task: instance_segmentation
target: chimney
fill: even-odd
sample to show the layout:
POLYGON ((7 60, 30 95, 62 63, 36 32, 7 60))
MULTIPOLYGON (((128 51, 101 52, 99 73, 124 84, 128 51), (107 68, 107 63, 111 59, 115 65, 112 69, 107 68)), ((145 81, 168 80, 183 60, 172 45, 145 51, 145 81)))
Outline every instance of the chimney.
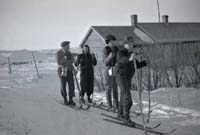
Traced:
POLYGON ((135 15, 134 13, 132 16, 131 14, 131 24, 132 26, 136 26, 138 22, 137 17, 136 13, 135 15))
POLYGON ((162 18, 162 22, 164 23, 168 23, 168 15, 163 15, 162 18))

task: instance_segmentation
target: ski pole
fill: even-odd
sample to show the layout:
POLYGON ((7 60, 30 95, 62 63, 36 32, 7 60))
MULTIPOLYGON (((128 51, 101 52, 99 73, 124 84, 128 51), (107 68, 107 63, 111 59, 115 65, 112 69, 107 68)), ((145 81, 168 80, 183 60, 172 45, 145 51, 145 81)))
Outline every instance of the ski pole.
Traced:
POLYGON ((148 124, 150 120, 151 106, 151 99, 150 95, 151 87, 151 73, 150 69, 149 56, 148 59, 148 103, 149 101, 148 108, 148 115, 147 122, 148 124))
POLYGON ((135 57, 133 61, 134 63, 135 73, 137 81, 137 83, 139 87, 139 104, 142 118, 144 130, 146 135, 147 133, 146 124, 145 123, 143 111, 142 99, 141 95, 142 97, 141 93, 142 94, 141 86, 141 82, 139 82, 138 78, 139 80, 138 75, 138 71, 136 63, 136 59, 135 57))
POLYGON ((76 84, 78 90, 79 96, 79 103, 80 101, 80 93, 81 91, 78 81, 76 74, 74 74, 74 76, 76 84))
MULTIPOLYGON (((92 62, 93 74, 94 76, 94 71, 95 69, 93 65, 94 63, 95 58, 95 54, 93 53, 91 53, 92 58, 92 62)), ((92 101, 93 103, 94 95, 94 79, 93 82, 92 81, 93 84, 93 88, 92 97, 92 101)), ((95 76, 94 77, 95 79, 95 76)))

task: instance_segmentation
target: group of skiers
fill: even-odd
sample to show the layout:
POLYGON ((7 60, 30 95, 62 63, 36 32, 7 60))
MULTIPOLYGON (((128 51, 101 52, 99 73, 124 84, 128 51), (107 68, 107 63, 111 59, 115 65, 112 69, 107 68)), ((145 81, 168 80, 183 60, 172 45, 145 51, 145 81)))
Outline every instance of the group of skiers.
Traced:
POLYGON ((61 94, 64 100, 64 104, 67 105, 75 105, 75 102, 73 101, 73 97, 75 97, 75 91, 74 93, 75 88, 74 81, 74 75, 78 74, 77 73, 77 69, 73 66, 79 67, 80 66, 81 73, 80 76, 81 77, 80 82, 81 89, 80 96, 80 100, 85 103, 84 98, 85 93, 87 94, 88 102, 91 103, 92 103, 91 95, 92 95, 94 87, 94 72, 93 65, 94 67, 97 63, 97 61, 94 54, 92 53, 90 53, 90 49, 88 45, 84 45, 82 48, 82 54, 78 55, 77 59, 76 60, 74 59, 70 50, 70 42, 68 41, 63 41, 61 44, 61 48, 57 53, 58 74, 58 75, 60 79, 61 89, 61 94), (67 83, 68 85, 68 94, 67 94, 66 87, 67 83), (70 96, 68 101, 67 95, 70 96))
MULTIPOLYGON (((116 43, 117 38, 113 35, 107 35, 105 41, 107 45, 103 48, 103 52, 104 73, 103 71, 104 77, 104 84, 106 92, 106 97, 109 111, 114 111, 118 113, 118 118, 119 118, 126 123, 130 124, 134 124, 130 118, 130 110, 132 105, 131 90, 130 92, 131 86, 131 80, 136 70, 143 67, 147 65, 146 61, 139 62, 136 58, 135 54, 133 50, 138 47, 134 44, 134 37, 130 36, 125 37, 124 41, 122 46, 117 46, 116 43), (118 98, 118 86, 120 90, 120 101, 118 98)), ((78 55, 75 61, 70 51, 70 41, 65 41, 61 43, 62 50, 61 48, 57 53, 58 73, 60 79, 61 85, 61 94, 64 100, 64 104, 76 105, 72 98, 75 96, 74 89, 75 89, 73 75, 77 75, 77 70, 73 65, 80 68, 81 73, 80 74, 80 87, 81 85, 80 100, 81 102, 85 103, 84 96, 86 92, 88 103, 92 103, 91 95, 93 94, 94 84, 94 67, 97 63, 94 53, 90 53, 90 47, 87 45, 82 46, 82 54, 78 55), (68 83, 69 90, 67 95, 66 89, 66 83, 68 83), (69 94, 69 100, 66 98, 69 94)))

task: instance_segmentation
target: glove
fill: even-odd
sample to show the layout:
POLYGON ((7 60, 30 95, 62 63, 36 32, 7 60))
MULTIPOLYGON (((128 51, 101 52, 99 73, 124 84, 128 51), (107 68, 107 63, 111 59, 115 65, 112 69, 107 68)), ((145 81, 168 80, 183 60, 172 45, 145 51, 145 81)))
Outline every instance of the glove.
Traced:
POLYGON ((135 53, 132 53, 129 59, 129 61, 133 61, 136 57, 135 53))

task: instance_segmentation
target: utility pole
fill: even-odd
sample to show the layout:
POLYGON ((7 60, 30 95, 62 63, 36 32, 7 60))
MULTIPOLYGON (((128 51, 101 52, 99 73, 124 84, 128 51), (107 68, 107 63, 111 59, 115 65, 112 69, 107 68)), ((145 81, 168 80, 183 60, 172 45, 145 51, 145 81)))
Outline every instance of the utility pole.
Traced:
POLYGON ((157 0, 157 4, 158 12, 158 21, 161 22, 160 11, 159 0, 157 0))

